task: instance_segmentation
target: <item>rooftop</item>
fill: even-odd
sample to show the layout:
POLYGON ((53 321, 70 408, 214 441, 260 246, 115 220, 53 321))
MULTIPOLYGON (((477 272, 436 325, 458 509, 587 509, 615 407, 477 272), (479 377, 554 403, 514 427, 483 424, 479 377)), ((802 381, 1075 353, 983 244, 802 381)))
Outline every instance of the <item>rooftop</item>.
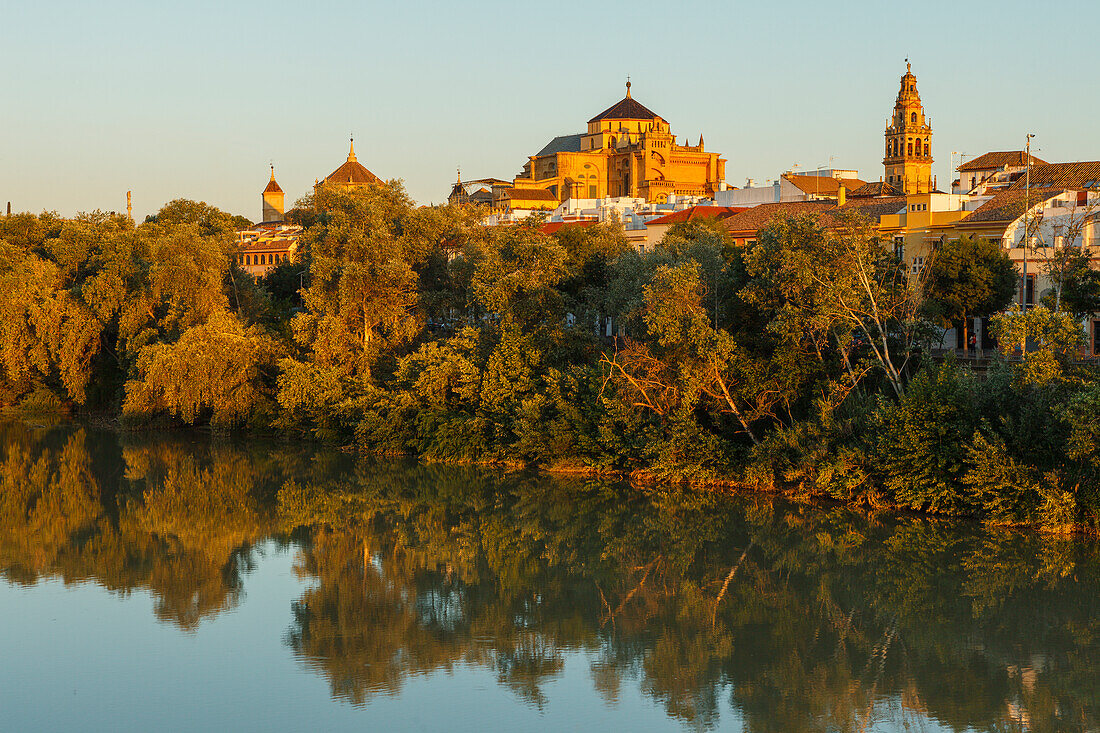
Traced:
POLYGON ((644 120, 659 118, 659 116, 632 98, 630 90, 631 85, 629 80, 626 85, 626 95, 623 99, 589 120, 590 123, 606 119, 617 120, 625 120, 629 119, 644 120))
MULTIPOLYGON (((986 153, 959 166, 956 170, 961 172, 970 171, 1000 169, 1007 167, 1027 166, 1027 155, 1025 151, 996 151, 986 153)), ((1044 165, 1047 163, 1031 155, 1032 166, 1044 165)))

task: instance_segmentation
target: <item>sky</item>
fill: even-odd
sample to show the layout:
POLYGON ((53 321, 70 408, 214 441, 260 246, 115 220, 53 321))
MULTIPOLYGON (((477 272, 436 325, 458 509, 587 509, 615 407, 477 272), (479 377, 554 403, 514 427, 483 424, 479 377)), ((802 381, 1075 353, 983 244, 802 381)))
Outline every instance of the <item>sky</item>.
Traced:
POLYGON ((933 132, 934 171, 944 189, 958 154, 1022 148, 1026 133, 1035 133, 1033 153, 1050 162, 1100 159, 1100 96, 1097 92, 1096 28, 1100 28, 1100 0, 923 2, 770 0, 713 2, 446 1, 185 2, 40 0, 5 4, 0 20, 0 207, 11 200, 13 211, 125 211, 125 192, 132 189, 136 219, 177 198, 197 199, 256 221, 271 162, 289 205, 345 160, 352 132, 359 161, 382 179, 400 178, 416 202, 443 202, 457 176, 512 178, 552 136, 582 132, 588 119, 622 98, 628 74, 635 98, 670 122, 674 135, 723 154, 730 185, 774 179, 788 169, 855 168, 866 181, 882 176, 883 132, 909 57, 933 132))

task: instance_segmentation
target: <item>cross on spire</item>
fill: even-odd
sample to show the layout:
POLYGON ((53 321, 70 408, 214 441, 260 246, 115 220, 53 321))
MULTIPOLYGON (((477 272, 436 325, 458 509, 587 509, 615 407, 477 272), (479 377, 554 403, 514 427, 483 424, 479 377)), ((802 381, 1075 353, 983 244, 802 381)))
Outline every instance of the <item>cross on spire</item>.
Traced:
POLYGON ((630 76, 628 73, 626 84, 626 97, 631 99, 631 85, 630 76))

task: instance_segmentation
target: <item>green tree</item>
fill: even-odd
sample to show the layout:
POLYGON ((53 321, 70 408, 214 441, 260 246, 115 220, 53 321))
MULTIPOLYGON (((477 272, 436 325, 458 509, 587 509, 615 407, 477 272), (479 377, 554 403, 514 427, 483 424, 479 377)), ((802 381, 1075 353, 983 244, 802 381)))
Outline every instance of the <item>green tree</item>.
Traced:
POLYGON ((1010 304, 1019 280, 1019 273, 1000 244, 981 238, 967 236, 941 243, 934 251, 925 285, 926 304, 930 312, 944 321, 962 323, 964 351, 969 348, 969 317, 987 317, 1002 310, 1010 304))

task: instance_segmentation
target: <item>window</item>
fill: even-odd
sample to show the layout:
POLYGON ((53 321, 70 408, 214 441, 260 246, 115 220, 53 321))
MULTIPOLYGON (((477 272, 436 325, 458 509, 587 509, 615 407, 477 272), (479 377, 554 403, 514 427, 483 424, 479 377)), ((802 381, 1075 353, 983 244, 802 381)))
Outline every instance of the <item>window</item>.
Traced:
POLYGON ((904 237, 900 235, 896 235, 893 240, 894 252, 899 261, 904 261, 904 237))
POLYGON ((591 183, 588 187, 588 198, 593 199, 597 198, 597 186, 591 183))
POLYGON ((1035 276, 1028 273, 1026 283, 1026 303, 1032 306, 1035 302, 1034 296, 1035 276))
POLYGON ((927 156, 926 157, 930 155, 930 146, 928 141, 925 141, 923 151, 924 149, 924 156, 927 156))
POLYGON ((914 257, 912 263, 911 268, 911 272, 914 277, 920 274, 924 268, 925 264, 925 257, 921 256, 922 257, 914 257))
POLYGON ((913 154, 913 144, 911 141, 907 146, 907 155, 912 156, 913 154))
POLYGON ((917 113, 912 111, 911 116, 911 123, 916 124, 917 120, 917 113))

